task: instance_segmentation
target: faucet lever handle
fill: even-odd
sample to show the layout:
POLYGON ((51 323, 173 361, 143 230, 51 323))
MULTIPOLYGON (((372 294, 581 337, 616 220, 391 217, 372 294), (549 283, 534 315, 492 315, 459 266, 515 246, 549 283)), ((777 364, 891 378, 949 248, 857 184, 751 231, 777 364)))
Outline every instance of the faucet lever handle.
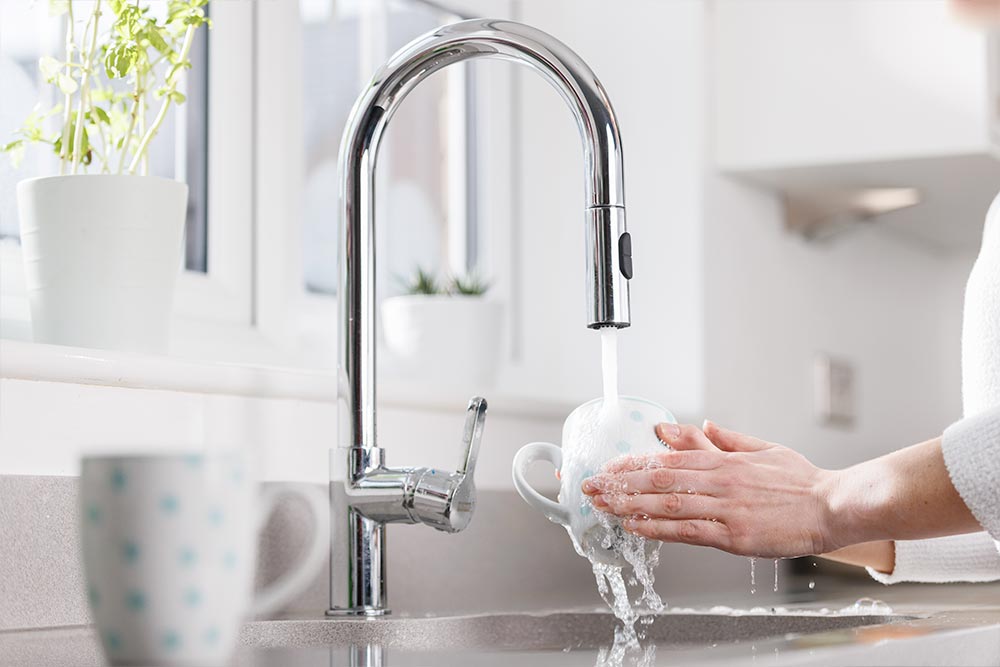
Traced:
POLYGON ((464 458, 457 471, 471 479, 474 475, 474 471, 478 458, 485 422, 487 407, 487 402, 485 398, 477 396, 470 399, 467 410, 462 440, 464 448, 464 458))
POLYGON ((469 403, 463 437, 464 452, 462 461, 455 472, 424 468, 411 469, 410 474, 414 476, 412 483, 407 483, 408 497, 403 500, 414 521, 419 521, 446 532, 458 532, 465 529, 472 517, 476 500, 476 488, 474 478, 474 470, 477 462, 484 426, 487 404, 485 398, 473 397, 469 403))

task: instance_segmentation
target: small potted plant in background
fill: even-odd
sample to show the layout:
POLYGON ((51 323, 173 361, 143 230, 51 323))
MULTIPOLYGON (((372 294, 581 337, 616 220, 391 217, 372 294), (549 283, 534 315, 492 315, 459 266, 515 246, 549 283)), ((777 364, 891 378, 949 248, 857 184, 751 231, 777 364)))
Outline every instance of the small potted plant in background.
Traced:
POLYGON ((95 0, 86 17, 73 16, 74 3, 68 0, 50 0, 50 11, 65 21, 65 51, 39 59, 39 68, 46 82, 56 88, 58 103, 50 108, 37 107, 10 141, 1 147, 16 163, 31 143, 55 152, 60 174, 21 181, 17 188, 21 240, 34 339, 39 342, 153 352, 166 351, 175 282, 181 266, 187 199, 187 184, 148 175, 148 150, 169 112, 185 100, 178 86, 190 64, 189 55, 195 32, 209 22, 204 9, 209 0, 169 0, 161 17, 135 0, 95 0))
POLYGON ((487 388, 495 382, 499 359, 503 311, 502 304, 486 297, 490 285, 478 277, 470 274, 441 281, 418 267, 413 277, 405 282, 406 294, 384 299, 382 303, 382 322, 386 345, 405 375, 420 378, 431 378, 440 387, 473 392, 487 388))

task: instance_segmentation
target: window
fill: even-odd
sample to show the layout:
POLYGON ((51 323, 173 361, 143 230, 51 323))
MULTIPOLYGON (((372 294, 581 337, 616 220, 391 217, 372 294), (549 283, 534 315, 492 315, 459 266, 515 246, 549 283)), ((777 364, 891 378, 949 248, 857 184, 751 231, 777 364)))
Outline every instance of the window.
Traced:
MULTIPOLYGON (((303 0, 292 2, 211 2, 212 31, 203 31, 192 57, 195 67, 186 79, 186 103, 159 135, 149 165, 150 173, 186 180, 190 188, 185 269, 178 282, 171 353, 188 358, 324 368, 334 367, 338 198, 337 165, 340 139, 350 111, 364 83, 393 52, 424 32, 461 18, 427 0, 303 0)), ((448 67, 421 84, 405 101, 385 135, 379 163, 379 297, 401 291, 400 279, 419 267, 444 273, 488 270, 497 253, 503 254, 507 236, 488 219, 509 216, 509 197, 479 189, 487 181, 495 192, 508 192, 509 134, 486 146, 476 128, 494 121, 500 128, 509 116, 509 77, 480 79, 480 63, 448 67), (490 153, 489 166, 478 159, 490 153)), ((0 3, 0 139, 7 137, 50 86, 40 85, 36 62, 41 54, 59 51, 60 23, 48 17, 46 3, 10 0, 0 3)), ((18 172, 0 158, 0 337, 31 338, 17 239, 15 183, 25 177, 56 173, 55 159, 36 146, 18 172)), ((502 278, 490 276, 501 295, 507 289, 502 278)), ((74 0, 74 9, 90 3, 74 0)))
MULTIPOLYGON (((477 231, 475 145, 468 137, 475 129, 476 106, 470 103, 475 65, 458 65, 431 77, 408 96, 387 130, 379 158, 379 294, 399 293, 402 280, 412 275, 417 267, 437 272, 462 273, 476 269, 477 231)), ((337 2, 333 0, 301 0, 300 7, 302 24, 304 177, 303 184, 303 271, 306 288, 313 293, 333 294, 336 288, 336 223, 339 212, 336 198, 339 143, 354 101, 371 75, 390 55, 414 39, 443 24, 462 18, 423 0, 406 0, 382 3, 337 2)))
MULTIPOLYGON (((207 165, 207 50, 208 31, 202 30, 192 48, 191 59, 194 66, 184 81, 186 102, 177 112, 168 116, 155 142, 150 147, 148 173, 185 181, 189 186, 189 204, 186 232, 186 269, 203 273, 207 271, 206 169, 207 165)), ((0 143, 6 143, 38 104, 50 107, 55 101, 55 90, 42 79, 38 65, 41 56, 61 53, 65 21, 49 18, 47 4, 16 0, 0 4, 0 123, 0 143)), ((7 159, 0 160, 0 189, 5 195, 0 201, 0 240, 12 248, 7 252, 16 256, 18 227, 15 197, 10 196, 19 180, 58 173, 58 161, 45 146, 29 146, 18 169, 7 159)), ((93 8, 92 0, 76 0, 73 5, 77 30, 82 30, 83 23, 93 8)), ((56 134, 58 119, 53 117, 46 133, 56 134)), ((163 11, 162 2, 153 9, 163 11)), ((114 82, 124 87, 125 81, 114 82)))
MULTIPOLYGON (((258 324, 286 338, 286 346, 296 349, 298 363, 331 368, 335 363, 339 146, 347 119, 361 90, 377 68, 402 46, 436 27, 463 18, 424 0, 300 0, 297 7, 284 3, 258 4, 257 182, 267 186, 257 188, 258 250, 268 238, 269 257, 257 256, 258 324), (288 240, 288 218, 300 219, 297 238, 288 240), (274 252, 274 244, 291 243, 293 247, 274 252)), ((409 94, 387 129, 379 155, 377 198, 377 298, 402 292, 403 282, 419 267, 440 273, 463 273, 486 267, 479 181, 479 146, 474 134, 481 115, 476 62, 447 68, 429 78, 409 94)))

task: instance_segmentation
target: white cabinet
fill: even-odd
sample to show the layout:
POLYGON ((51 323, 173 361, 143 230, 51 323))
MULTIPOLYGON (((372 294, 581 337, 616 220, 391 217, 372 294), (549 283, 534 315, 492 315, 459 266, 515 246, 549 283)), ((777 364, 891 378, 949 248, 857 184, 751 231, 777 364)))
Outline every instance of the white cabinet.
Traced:
POLYGON ((870 219, 874 213, 857 202, 883 199, 884 188, 905 188, 902 200, 917 199, 917 205, 877 215, 880 224, 933 251, 970 252, 979 246, 984 214, 1000 186, 1000 83, 1000 47, 983 32, 953 16, 946 0, 753 0, 716 0, 711 11, 714 116, 713 151, 716 165, 724 172, 781 192, 787 205, 786 225, 811 234, 843 228, 843 221, 870 219))
POLYGON ((946 0, 867 0, 860 2, 837 0, 718 0, 712 10, 715 68, 716 159, 727 170, 767 169, 794 166, 896 160, 918 157, 986 152, 997 111, 996 88, 991 85, 989 42, 984 34, 952 17, 946 0))

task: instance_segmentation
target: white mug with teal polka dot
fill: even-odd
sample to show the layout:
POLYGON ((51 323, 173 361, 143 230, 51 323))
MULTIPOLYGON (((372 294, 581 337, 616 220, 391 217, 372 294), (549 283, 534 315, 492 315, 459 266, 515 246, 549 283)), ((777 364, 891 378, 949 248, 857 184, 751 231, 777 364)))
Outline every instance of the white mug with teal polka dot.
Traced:
POLYGON ((583 480, 599 472, 607 462, 624 455, 642 455, 665 451, 665 446, 655 434, 655 425, 659 423, 677 423, 672 414, 654 402, 634 397, 619 397, 616 403, 606 409, 602 399, 594 399, 576 408, 565 420, 562 432, 562 447, 550 443, 538 442, 525 445, 515 454, 512 473, 515 487, 522 498, 552 521, 566 527, 581 554, 608 565, 623 565, 621 557, 603 544, 606 531, 601 525, 590 501, 581 488, 583 480), (548 499, 533 488, 525 478, 526 469, 535 461, 549 462, 560 472, 561 484, 557 502, 548 499))
POLYGON ((230 659, 244 617, 272 612, 308 586, 323 564, 329 543, 328 501, 322 491, 305 485, 269 485, 262 494, 248 471, 246 456, 238 452, 203 454, 95 456, 83 458, 80 483, 81 541, 90 609, 107 658, 111 664, 224 665, 230 659), (298 565, 253 597, 257 534, 279 495, 298 495, 306 501, 315 519, 313 540, 298 565))

